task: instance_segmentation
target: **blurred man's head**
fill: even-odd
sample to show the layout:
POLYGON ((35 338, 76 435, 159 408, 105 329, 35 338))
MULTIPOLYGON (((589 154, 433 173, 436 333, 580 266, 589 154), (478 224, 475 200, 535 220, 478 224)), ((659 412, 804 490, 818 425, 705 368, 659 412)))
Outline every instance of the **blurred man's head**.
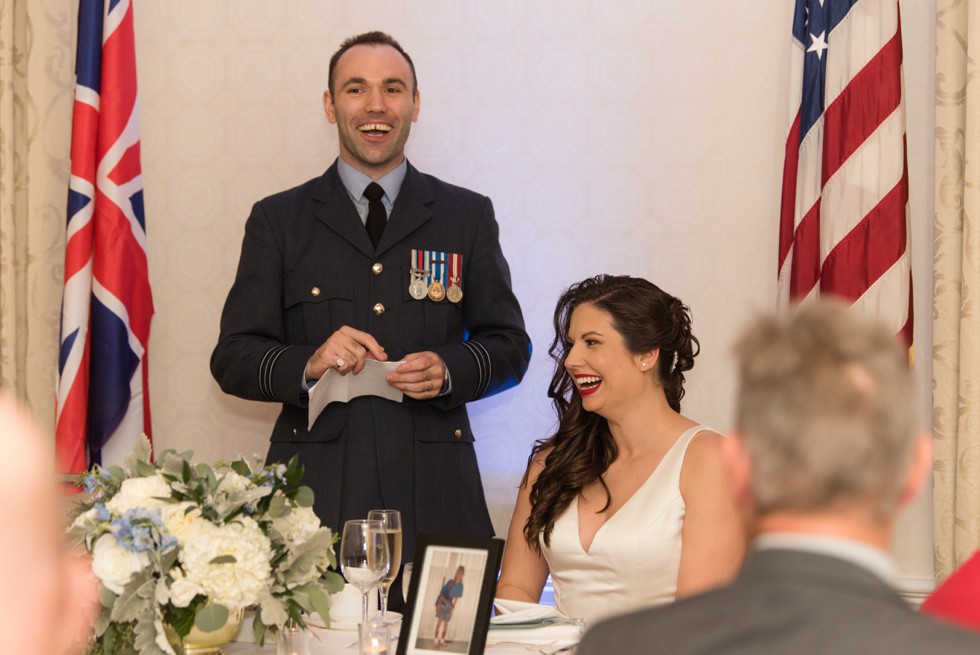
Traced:
POLYGON ((893 333, 882 324, 836 302, 815 302, 804 305, 789 315, 761 317, 750 325, 736 345, 740 386, 737 399, 737 439, 745 459, 742 492, 750 497, 757 517, 776 513, 813 514, 840 512, 865 515, 872 522, 889 525, 898 506, 917 492, 932 456, 927 437, 918 438, 913 382, 906 355, 893 333))
POLYGON ((6 394, 0 391, 0 534, 0 631, 3 652, 48 655, 60 654, 78 635, 79 628, 85 624, 92 597, 92 587, 85 579, 85 562, 68 557, 65 549, 64 536, 65 520, 62 516, 54 473, 50 439, 45 438, 29 415, 6 394))

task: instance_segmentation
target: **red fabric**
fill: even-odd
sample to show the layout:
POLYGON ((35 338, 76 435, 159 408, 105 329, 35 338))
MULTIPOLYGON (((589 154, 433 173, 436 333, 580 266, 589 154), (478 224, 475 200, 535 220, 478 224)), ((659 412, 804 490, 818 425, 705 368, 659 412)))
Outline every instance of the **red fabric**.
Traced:
POLYGON ((980 551, 978 551, 941 584, 934 592, 927 597, 921 607, 922 613, 980 632, 980 551))

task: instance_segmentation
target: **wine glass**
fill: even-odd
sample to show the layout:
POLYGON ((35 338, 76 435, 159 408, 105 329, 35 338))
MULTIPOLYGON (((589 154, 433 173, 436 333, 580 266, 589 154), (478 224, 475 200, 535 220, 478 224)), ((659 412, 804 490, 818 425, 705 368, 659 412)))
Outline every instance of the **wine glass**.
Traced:
POLYGON ((362 623, 368 620, 368 594, 387 572, 389 565, 389 551, 382 522, 375 520, 349 520, 345 523, 341 541, 340 562, 343 574, 347 580, 361 591, 362 599, 362 623))
POLYGON ((381 610, 382 620, 387 621, 387 611, 389 590, 399 571, 401 565, 402 543, 403 534, 399 510, 380 509, 369 511, 368 520, 378 520, 382 523, 389 549, 390 565, 388 572, 382 577, 380 582, 381 610))

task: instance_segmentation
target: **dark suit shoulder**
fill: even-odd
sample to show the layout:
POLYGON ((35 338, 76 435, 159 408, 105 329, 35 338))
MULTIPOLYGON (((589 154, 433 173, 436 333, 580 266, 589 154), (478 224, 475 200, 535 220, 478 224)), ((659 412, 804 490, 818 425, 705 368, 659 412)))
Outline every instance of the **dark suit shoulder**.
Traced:
POLYGON ((434 196, 481 203, 487 201, 488 197, 470 189, 446 182, 432 175, 420 172, 416 169, 410 169, 427 185, 434 196))
POLYGON ((931 652, 950 654, 980 653, 980 636, 936 621, 916 613, 881 582, 861 584, 814 584, 812 577, 803 572, 787 573, 779 580, 766 576, 756 576, 750 571, 732 585, 662 606, 612 618, 597 625, 586 634, 578 651, 580 655, 606 655, 610 653, 669 653, 675 655, 763 655, 834 653, 841 655, 917 655, 931 652))

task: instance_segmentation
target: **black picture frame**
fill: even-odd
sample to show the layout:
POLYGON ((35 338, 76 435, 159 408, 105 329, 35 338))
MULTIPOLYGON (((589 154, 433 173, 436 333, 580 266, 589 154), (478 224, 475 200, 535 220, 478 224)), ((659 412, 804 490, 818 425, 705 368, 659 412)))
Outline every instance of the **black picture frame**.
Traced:
POLYGON ((482 654, 488 632, 490 616, 504 544, 501 539, 422 534, 418 538, 406 606, 397 644, 396 655, 440 655, 445 653, 482 654), (443 644, 436 644, 440 633, 444 640, 443 644))

